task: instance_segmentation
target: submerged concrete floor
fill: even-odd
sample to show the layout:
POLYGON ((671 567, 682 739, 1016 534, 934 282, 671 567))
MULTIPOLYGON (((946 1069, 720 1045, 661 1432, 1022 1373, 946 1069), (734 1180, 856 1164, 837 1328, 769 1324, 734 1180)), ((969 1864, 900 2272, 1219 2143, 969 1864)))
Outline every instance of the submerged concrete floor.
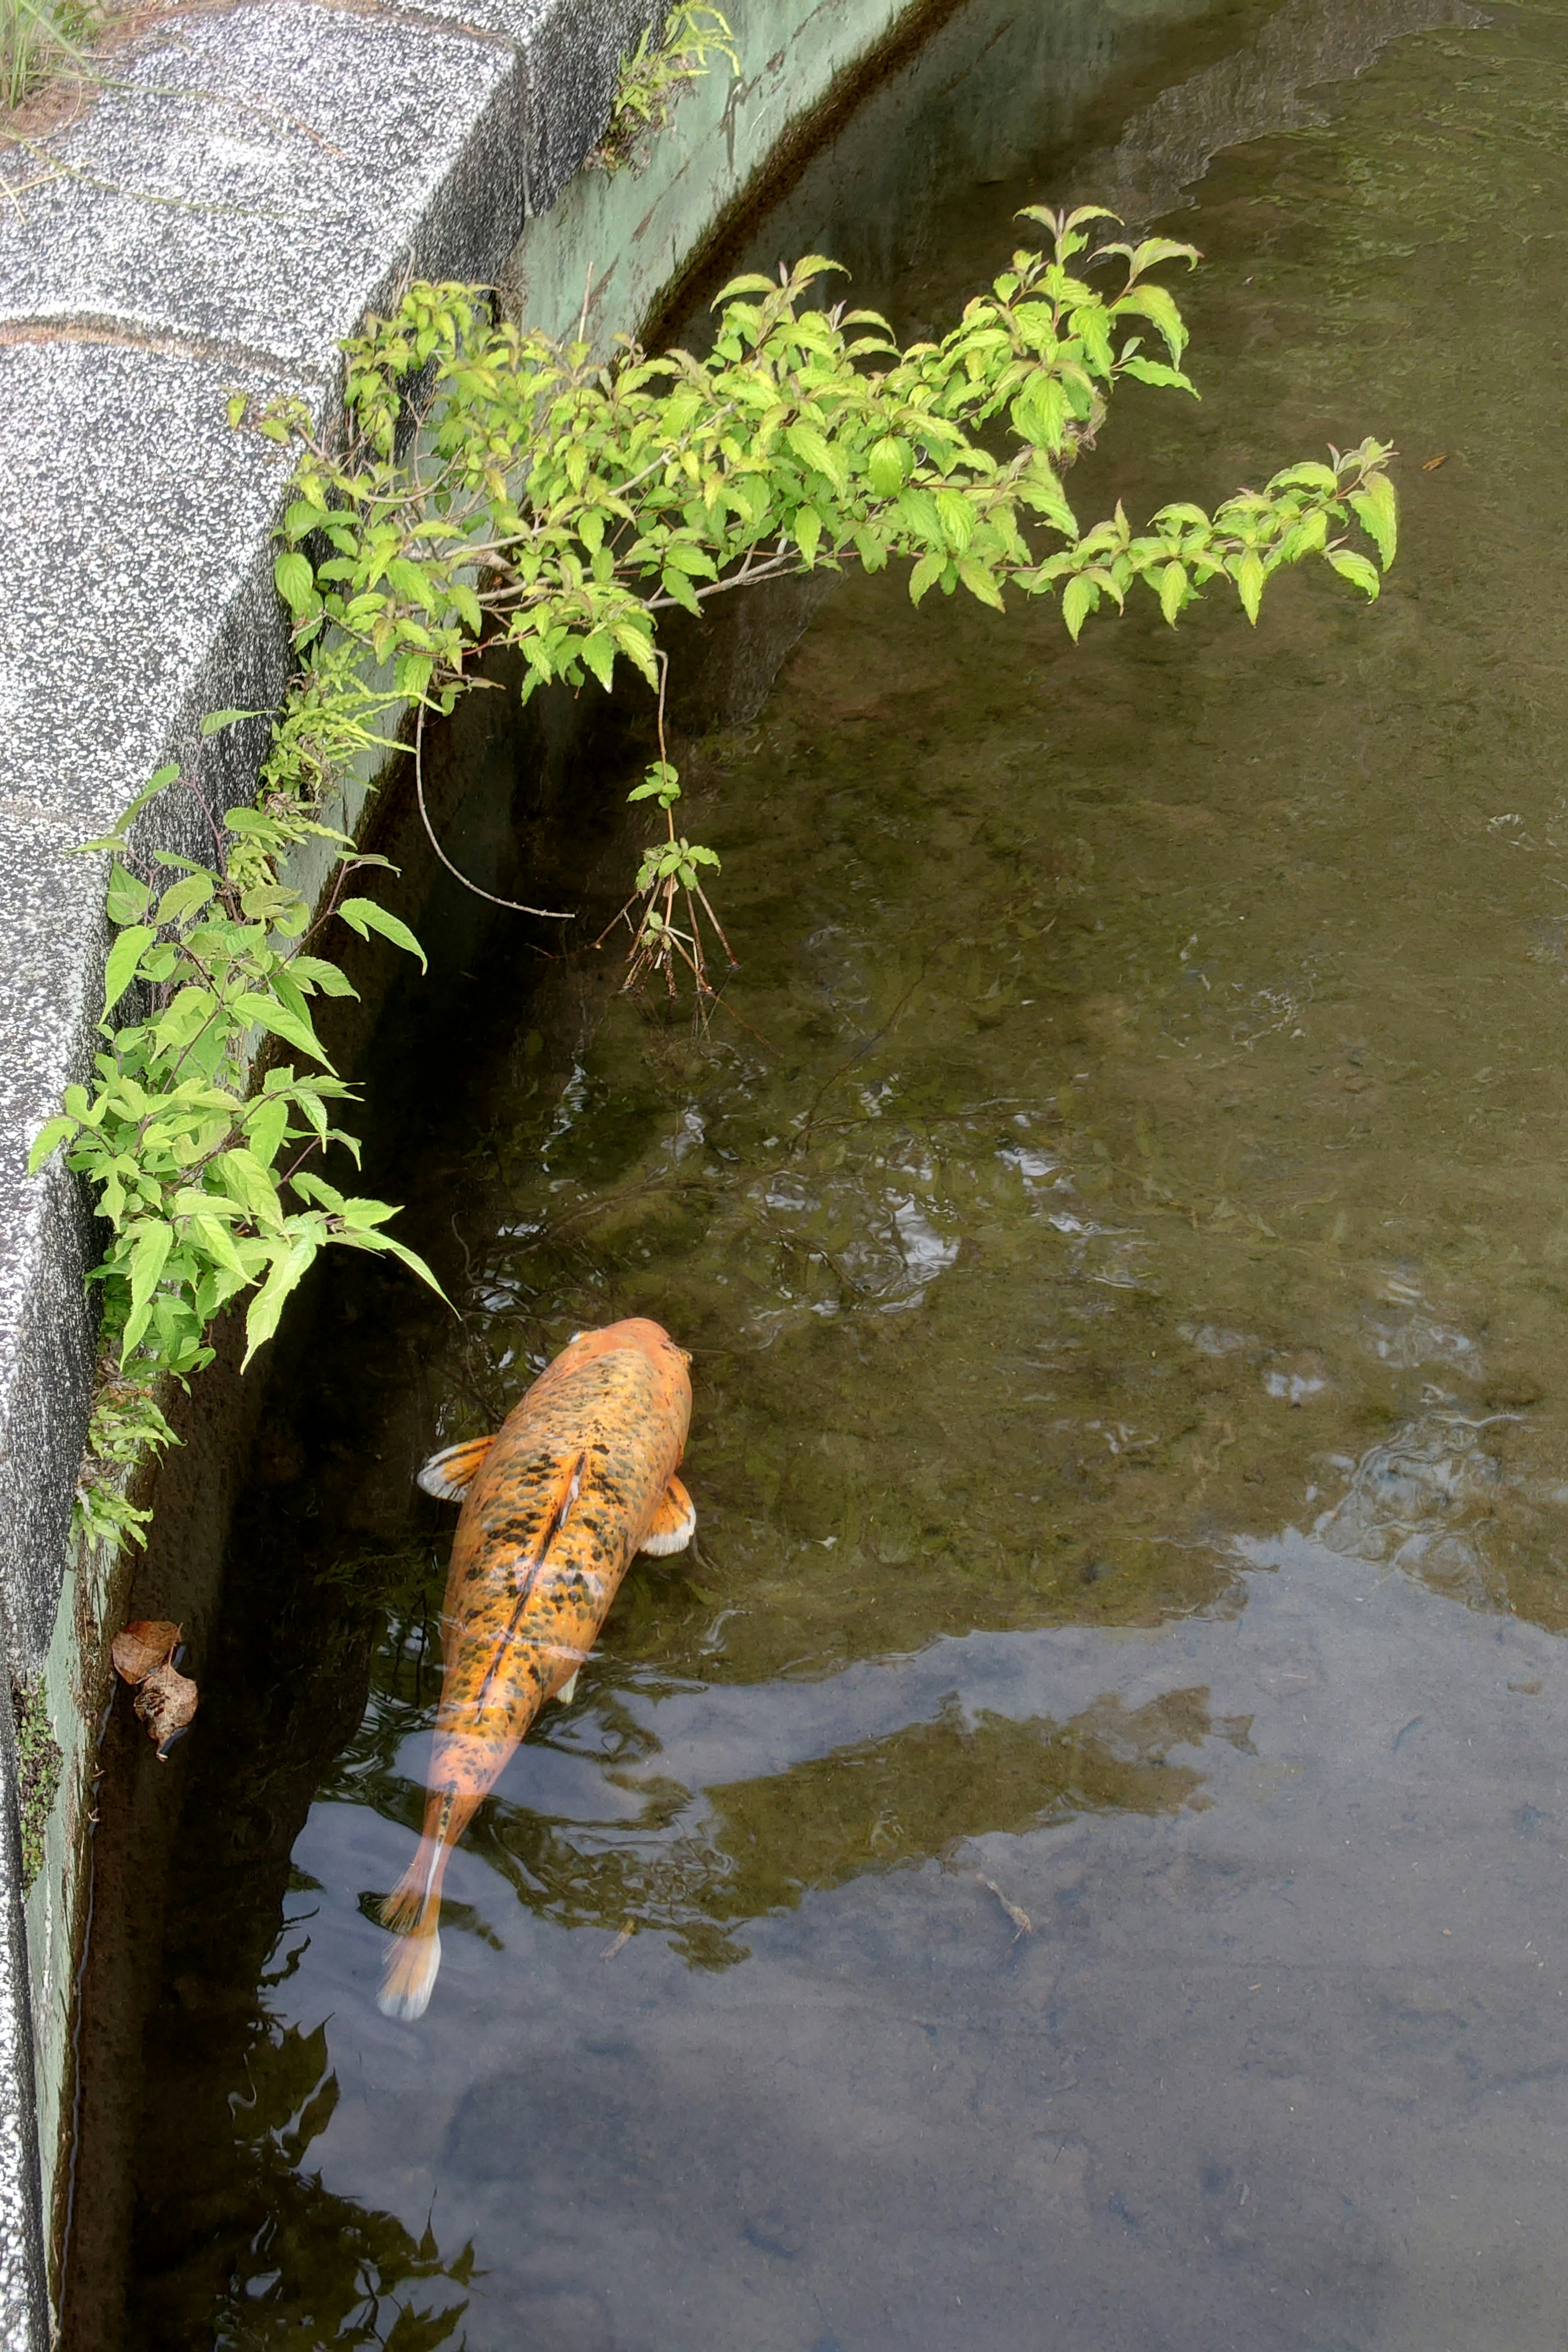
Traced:
MULTIPOLYGON (((309 2034, 328 2012, 337 2105, 309 2152, 325 2190, 395 2212, 415 2234, 431 2213, 447 2257, 471 2237, 480 2271, 463 2327, 473 2352, 730 2351, 1068 2343, 1102 2352, 1205 2344, 1250 2352, 1375 2346, 1383 2352, 1557 2343, 1568 2283, 1560 2218, 1568 2183, 1568 1889, 1563 1885, 1568 1658, 1539 1628, 1483 1618, 1410 1580, 1294 1534, 1250 1549, 1227 1613, 1146 1633, 973 1636, 823 1684, 682 1692, 632 1703, 663 1778, 693 1789, 795 1773, 836 1748, 942 1718, 1069 1727, 1133 1758, 1142 1710, 1164 1708, 1168 1809, 1091 1813, 814 1893, 789 1915, 746 1921, 744 1965, 694 1975, 661 1936, 637 1936, 605 1965, 606 1941, 528 1917, 472 1853, 456 1857, 448 1892, 485 1933, 447 1933, 440 1998, 416 2031, 387 2022, 373 2006, 380 1954, 358 1898, 402 1869, 406 1832, 358 1806, 320 1806, 293 1853, 303 1882, 274 2016, 309 2034), (1032 1922, 1022 1933, 981 1874, 1032 1922)), ((502 1795, 563 1817, 603 1811, 599 1764, 532 1751, 511 1769, 502 1795)))

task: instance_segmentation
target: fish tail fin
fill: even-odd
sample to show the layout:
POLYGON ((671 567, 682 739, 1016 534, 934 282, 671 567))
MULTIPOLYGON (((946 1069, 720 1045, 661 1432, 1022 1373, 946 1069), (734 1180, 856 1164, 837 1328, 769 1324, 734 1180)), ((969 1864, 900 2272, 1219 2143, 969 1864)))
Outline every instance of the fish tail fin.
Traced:
POLYGON ((383 2014, 408 2021, 419 2019, 426 2011, 439 1968, 441 1953, 440 1931, 433 1920, 428 1928, 397 1936, 387 1956, 376 2004, 383 2014))
POLYGON ((440 1963, 440 1886, 452 1838, 460 1832, 462 1822, 454 1820, 458 1808, 452 1793, 442 1794, 433 1822, 429 1815, 412 1864, 381 1906, 382 1921, 397 1938, 387 1954, 377 2005, 384 2014, 408 2020, 417 2019, 426 2009, 440 1963))

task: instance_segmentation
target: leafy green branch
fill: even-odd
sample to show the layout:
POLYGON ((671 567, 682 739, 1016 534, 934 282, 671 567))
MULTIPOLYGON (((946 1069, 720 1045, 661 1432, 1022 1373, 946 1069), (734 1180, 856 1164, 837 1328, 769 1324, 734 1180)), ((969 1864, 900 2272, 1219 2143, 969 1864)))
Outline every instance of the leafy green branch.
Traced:
MULTIPOLYGON (((1212 583, 1232 587, 1251 621, 1275 572, 1314 556, 1370 597, 1395 551, 1396 513, 1386 446, 1371 439, 1324 464, 1295 464, 1208 510, 1176 501, 1137 531, 1121 509, 1085 529, 1067 499, 1064 471, 1098 436, 1115 389, 1126 378, 1197 396, 1182 366, 1187 332, 1173 294, 1152 273, 1196 254, 1168 238, 1090 247, 1089 225, 1113 217, 1088 206, 1066 215, 1031 207, 1047 249, 1020 251, 943 339, 900 347, 878 313, 812 307, 811 288, 834 264, 810 255, 777 279, 742 277, 722 290, 712 352, 650 356, 624 338, 605 362, 585 342, 491 320, 473 289, 420 284, 348 346, 349 446, 328 447, 297 402, 261 412, 258 429, 301 448, 275 572, 311 678, 377 677, 384 724, 400 697, 449 710, 482 644, 509 643, 525 662, 523 696, 553 680, 610 687, 621 658, 658 688, 658 616, 766 580, 823 569, 907 563, 911 597, 960 589, 1000 610, 1009 593, 1058 597, 1068 634, 1142 583, 1171 622, 1212 583), (423 430, 407 457, 397 454, 406 387, 415 377, 433 386, 423 430)), ((648 909, 669 877, 656 864, 643 890, 648 909)), ((367 725, 374 724, 378 688, 361 683, 367 725)))
MULTIPOLYGON (((132 824, 153 799, 183 779, 174 765, 159 772, 107 836, 86 848, 112 855, 106 909, 113 930, 92 1084, 73 1086, 33 1144, 28 1165, 35 1172, 58 1151, 91 1182, 110 1241, 90 1278, 103 1289, 103 1338, 111 1371, 97 1400, 76 1513, 80 1531, 99 1538, 137 1537, 145 1516, 122 1493, 124 1471, 173 1437, 156 1398, 163 1379, 186 1381, 213 1357, 208 1328, 229 1303, 246 1297, 246 1364, 275 1330, 284 1304, 322 1248, 333 1244, 394 1255, 437 1288, 422 1259, 384 1230, 394 1207, 342 1192, 313 1163, 333 1143, 360 1159, 356 1138, 332 1122, 334 1107, 351 1097, 316 1035, 310 999, 356 993, 338 964, 311 950, 317 934, 336 918, 365 938, 375 932, 425 961, 412 932, 372 898, 342 894, 351 873, 386 861, 364 856, 297 797, 264 787, 262 803, 214 819, 215 867, 161 850, 140 865, 130 848, 132 824), (280 861, 311 837, 340 853, 336 879, 313 923, 305 897, 279 878, 280 861), (257 1046, 291 1050, 251 1086, 257 1046)), ((221 712, 206 722, 207 732, 248 714, 221 712)))

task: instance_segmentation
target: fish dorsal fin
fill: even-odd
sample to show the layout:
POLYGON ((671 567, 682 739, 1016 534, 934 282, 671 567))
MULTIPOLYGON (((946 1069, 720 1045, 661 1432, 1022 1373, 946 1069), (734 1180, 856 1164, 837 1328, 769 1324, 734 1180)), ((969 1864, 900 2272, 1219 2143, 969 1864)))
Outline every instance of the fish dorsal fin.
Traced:
POLYGON ((673 1475, 640 1547, 643 1552, 659 1558, 682 1551, 689 1543, 696 1527, 696 1509, 683 1483, 673 1475))
POLYGON ((428 1457, 417 1474, 417 1485, 425 1492, 439 1499, 460 1499, 484 1462, 495 1439, 488 1435, 454 1444, 428 1457))

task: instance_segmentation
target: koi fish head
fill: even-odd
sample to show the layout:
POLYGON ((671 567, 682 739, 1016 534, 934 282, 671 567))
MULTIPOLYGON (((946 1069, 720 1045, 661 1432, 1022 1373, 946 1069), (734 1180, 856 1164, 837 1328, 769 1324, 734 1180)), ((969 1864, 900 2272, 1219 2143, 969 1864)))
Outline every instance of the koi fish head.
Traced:
POLYGON ((679 1348, 663 1327, 649 1318, 629 1318, 600 1328, 576 1333, 535 1385, 535 1397, 604 1357, 634 1350, 646 1357, 657 1374, 657 1412, 678 1425, 679 1442, 683 1445, 691 1409, 689 1352, 679 1348))

